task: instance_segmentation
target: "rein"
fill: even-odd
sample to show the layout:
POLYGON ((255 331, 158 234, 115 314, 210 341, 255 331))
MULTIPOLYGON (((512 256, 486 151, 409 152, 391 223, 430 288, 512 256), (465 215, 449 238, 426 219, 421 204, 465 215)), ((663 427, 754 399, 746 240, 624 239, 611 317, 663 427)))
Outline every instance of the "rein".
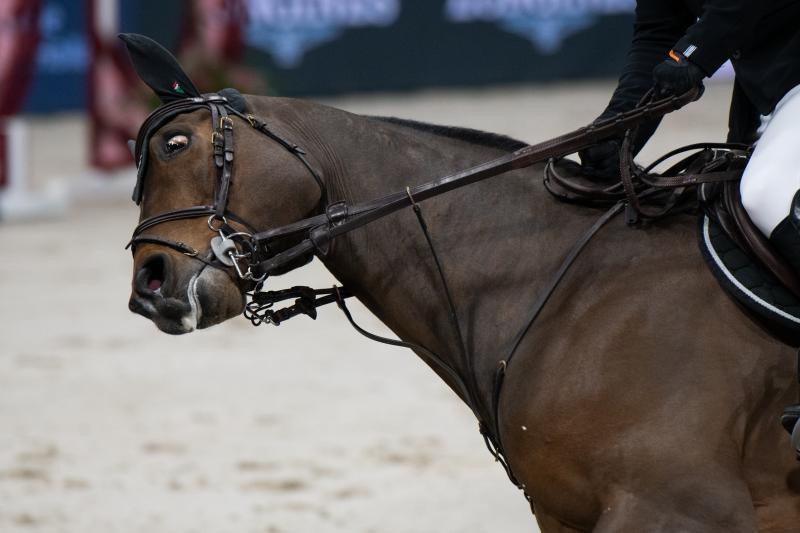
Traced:
POLYGON ((308 253, 325 251, 331 240, 413 204, 411 198, 418 202, 440 195, 455 189, 510 171, 528 167, 536 163, 572 153, 615 135, 623 133, 635 127, 643 121, 661 116, 682 107, 695 99, 698 92, 694 89, 683 95, 669 97, 643 104, 635 109, 546 141, 526 147, 496 159, 450 175, 387 196, 351 206, 341 202, 329 205, 324 213, 276 228, 253 234, 252 239, 255 246, 267 246, 274 240, 303 232, 307 233, 306 238, 300 243, 253 266, 253 270, 260 275, 267 275, 272 271, 308 253))
MULTIPOLYGON (((137 226, 127 248, 146 243, 166 246, 230 273, 230 267, 235 270, 240 281, 251 285, 250 300, 243 313, 255 325, 269 323, 277 325, 301 313, 316 318, 316 307, 335 302, 358 332, 374 341, 410 348, 443 371, 475 415, 488 449, 505 470, 512 482, 525 492, 525 486, 516 480, 506 460, 500 436, 498 414, 499 395, 507 367, 538 316, 579 254, 602 227, 624 209, 634 213, 626 218, 635 223, 639 215, 652 218, 663 216, 669 208, 654 213, 639 203, 639 199, 655 194, 659 187, 679 188, 700 183, 734 179, 725 172, 713 172, 707 176, 691 173, 673 177, 654 177, 647 174, 654 165, 675 154, 668 154, 643 172, 635 172, 630 152, 631 132, 643 121, 661 116, 682 107, 696 98, 698 90, 694 89, 685 94, 649 101, 632 110, 541 143, 529 146, 480 165, 370 201, 352 205, 342 202, 328 203, 324 182, 307 160, 303 149, 272 132, 264 121, 234 109, 225 97, 217 94, 185 99, 160 107, 148 117, 140 130, 136 145, 138 177, 133 199, 139 205, 142 200, 148 140, 155 131, 176 115, 208 107, 212 117, 212 140, 217 178, 213 204, 177 209, 146 218, 137 226), (419 203, 425 200, 508 171, 524 168, 549 159, 544 185, 561 200, 575 201, 575 193, 599 205, 613 204, 577 241, 533 305, 530 315, 514 340, 507 356, 499 361, 489 405, 482 405, 473 365, 457 317, 457 311, 445 274, 419 203), (303 287, 264 292, 260 290, 267 277, 276 270, 310 254, 325 258, 334 239, 406 207, 413 209, 432 256, 447 300, 448 316, 458 343, 459 356, 467 372, 467 380, 443 358, 422 346, 372 334, 356 324, 344 302, 352 294, 344 288, 314 289, 303 287), (319 214, 280 227, 259 231, 227 208, 233 159, 233 117, 237 117, 294 155, 313 177, 320 189, 319 214), (608 138, 625 133, 620 156, 622 184, 599 190, 573 184, 556 174, 552 161, 608 138), (172 241, 145 232, 165 222, 208 216, 208 229, 215 234, 205 255, 181 242, 172 241), (275 253, 271 247, 276 241, 301 235, 300 243, 275 253), (294 304, 284 309, 273 309, 274 304, 294 298, 294 304), (568 193, 553 191, 552 182, 556 183, 568 193), (246 229, 242 231, 230 226, 229 220, 246 229)), ((679 163, 668 170, 687 170, 679 163)), ((698 158, 690 155, 684 162, 698 158)))

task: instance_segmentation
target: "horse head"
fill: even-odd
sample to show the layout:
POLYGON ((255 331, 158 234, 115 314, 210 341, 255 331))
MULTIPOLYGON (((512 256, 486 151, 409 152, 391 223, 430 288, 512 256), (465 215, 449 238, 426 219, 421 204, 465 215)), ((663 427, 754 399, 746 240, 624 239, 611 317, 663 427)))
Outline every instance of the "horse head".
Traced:
MULTIPOLYGON (((257 230, 281 225, 304 217, 317 208, 324 193, 319 180, 309 179, 310 166, 298 164, 298 158, 307 163, 301 150, 272 131, 257 116, 275 117, 265 105, 230 89, 202 96, 170 54, 151 39, 131 34, 121 36, 127 46, 137 72, 164 103, 149 116, 140 129, 135 146, 138 177, 133 199, 140 207, 140 221, 131 240, 134 264, 129 309, 152 320, 160 330, 177 335, 213 325, 239 314, 245 303, 245 293, 259 281, 246 269, 255 254, 273 253, 293 244, 291 237, 276 242, 270 251, 248 248, 249 239, 257 230)), ((282 269, 286 271, 311 258, 305 256, 282 269)))

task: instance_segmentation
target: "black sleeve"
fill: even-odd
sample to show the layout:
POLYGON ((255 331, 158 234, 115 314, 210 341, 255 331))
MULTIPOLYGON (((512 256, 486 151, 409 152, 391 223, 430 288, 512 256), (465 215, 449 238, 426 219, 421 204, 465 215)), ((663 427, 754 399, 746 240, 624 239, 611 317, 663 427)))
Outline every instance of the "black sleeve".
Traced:
POLYGON ((699 20, 688 28, 685 35, 674 46, 675 50, 681 52, 710 76, 739 49, 747 47, 754 37, 756 26, 761 18, 768 1, 764 0, 707 0, 704 5, 702 15, 699 20))
MULTIPOLYGON (((670 49, 684 34, 687 28, 695 22, 695 18, 682 2, 671 0, 638 0, 636 8, 633 37, 631 47, 628 53, 626 63, 619 80, 618 85, 606 109, 599 118, 608 118, 618 113, 633 109, 642 97, 653 85, 652 71, 657 64, 665 59, 670 49)), ((634 145, 635 153, 644 145, 660 123, 660 118, 641 125, 634 145)))
POLYGON ((695 19, 682 3, 668 0, 641 0, 637 2, 632 43, 618 85, 606 110, 602 116, 607 116, 632 109, 653 84, 653 68, 666 58, 670 49, 682 36, 695 19))

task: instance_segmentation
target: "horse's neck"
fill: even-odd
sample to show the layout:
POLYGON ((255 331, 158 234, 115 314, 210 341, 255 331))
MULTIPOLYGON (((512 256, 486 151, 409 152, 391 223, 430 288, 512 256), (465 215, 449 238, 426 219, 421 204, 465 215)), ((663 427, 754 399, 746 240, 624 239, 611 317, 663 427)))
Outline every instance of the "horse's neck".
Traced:
MULTIPOLYGON (((468 379, 467 372, 475 374, 480 396, 487 398, 491 393, 491 379, 498 361, 506 356, 513 338, 522 325, 533 299, 573 240, 587 224, 586 217, 556 206, 540 184, 540 167, 531 170, 515 172, 460 189, 420 204, 452 292, 467 355, 475 364, 471 370, 461 358, 461 344, 449 316, 445 292, 428 245, 414 214, 409 208, 358 230, 336 241, 325 263, 329 270, 398 336, 436 352, 468 379)), ((326 145, 317 147, 325 155, 322 163, 332 199, 353 203, 379 197, 477 164, 504 154, 503 150, 367 118, 343 114, 315 134, 326 145)))

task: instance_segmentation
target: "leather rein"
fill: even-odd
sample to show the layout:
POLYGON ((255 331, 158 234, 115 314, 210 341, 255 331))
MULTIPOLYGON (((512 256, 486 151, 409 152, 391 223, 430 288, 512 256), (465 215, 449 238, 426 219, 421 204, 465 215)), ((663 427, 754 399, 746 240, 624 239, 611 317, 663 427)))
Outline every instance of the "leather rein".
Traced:
MULTIPOLYGON (((654 191, 635 189, 631 175, 630 140, 632 131, 643 121, 659 117, 682 107, 696 98, 698 92, 693 89, 685 94, 647 101, 632 110, 447 176, 366 202, 350 205, 345 202, 329 203, 323 179, 307 160, 303 149, 271 131, 266 122, 233 108, 225 96, 213 94, 179 100, 157 108, 144 122, 137 137, 135 155, 139 172, 132 200, 141 204, 148 156, 147 145, 152 134, 176 115, 206 108, 211 112, 213 155, 217 176, 213 203, 172 210, 141 220, 126 248, 146 243, 167 246, 228 273, 234 269, 240 285, 249 285, 252 301, 245 307, 245 316, 256 325, 263 323, 277 324, 300 313, 316 318, 316 307, 336 302, 353 326, 362 334, 373 340, 412 349, 445 373, 477 418, 488 449, 505 470, 512 482, 524 491, 525 487, 515 479, 503 453, 497 414, 499 395, 506 369, 521 343, 561 280, 584 247, 607 222, 624 209, 632 208, 645 216, 655 216, 636 202, 654 191), (525 168, 535 163, 549 160, 545 184, 559 199, 570 201, 570 195, 554 192, 549 184, 553 180, 563 187, 580 187, 558 177, 551 160, 576 152, 605 139, 625 133, 621 156, 622 190, 594 191, 601 201, 613 204, 575 244, 536 301, 524 326, 517 335, 507 356, 499 360, 490 405, 483 405, 458 321, 456 309, 445 275, 429 233, 419 202, 508 171, 525 168), (374 335, 356 325, 343 300, 351 295, 345 288, 319 289, 296 287, 280 291, 260 291, 266 278, 278 269, 311 254, 325 258, 334 239, 406 207, 412 207, 425 236, 445 292, 451 324, 459 341, 460 356, 466 365, 467 380, 441 357, 422 346, 374 335), (318 214, 283 226, 259 231, 228 208, 228 201, 234 157, 233 136, 234 118, 238 118, 288 151, 307 169, 320 188, 318 214), (204 254, 183 243, 148 233, 150 229, 168 221, 207 217, 209 230, 214 236, 204 254), (281 251, 275 251, 277 242, 288 238, 300 239, 299 243, 281 251), (274 303, 296 297, 294 306, 279 310, 270 309, 274 303), (232 227, 229 220, 243 227, 246 231, 232 227)), ((659 183, 644 181, 652 187, 664 186, 679 187, 705 182, 730 180, 730 176, 718 171, 702 178, 691 173, 659 183)))

